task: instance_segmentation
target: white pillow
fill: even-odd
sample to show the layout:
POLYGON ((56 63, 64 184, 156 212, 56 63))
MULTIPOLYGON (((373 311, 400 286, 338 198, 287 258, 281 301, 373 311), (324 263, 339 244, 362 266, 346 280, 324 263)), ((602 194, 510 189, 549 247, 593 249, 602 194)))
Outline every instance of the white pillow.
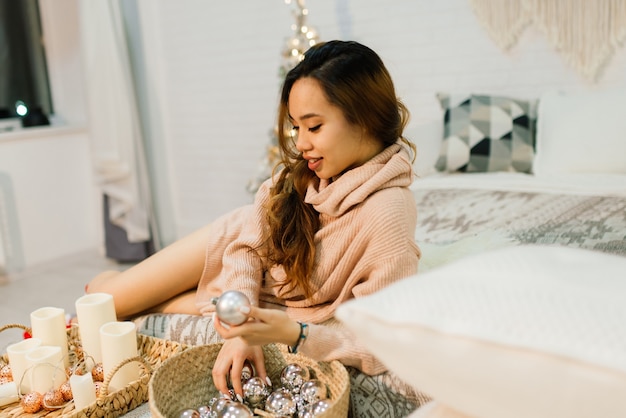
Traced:
POLYGON ((540 98, 538 110, 536 148, 536 155, 532 171, 537 175, 564 173, 626 173, 626 88, 615 88, 610 90, 596 91, 580 93, 564 93, 552 91, 545 94, 540 98))
POLYGON ((626 417, 626 403, 623 399, 626 389, 626 257, 572 248, 540 246, 519 246, 491 251, 465 258, 422 274, 412 276, 370 296, 350 301, 341 306, 335 314, 388 368, 412 386, 453 410, 478 418, 626 417))

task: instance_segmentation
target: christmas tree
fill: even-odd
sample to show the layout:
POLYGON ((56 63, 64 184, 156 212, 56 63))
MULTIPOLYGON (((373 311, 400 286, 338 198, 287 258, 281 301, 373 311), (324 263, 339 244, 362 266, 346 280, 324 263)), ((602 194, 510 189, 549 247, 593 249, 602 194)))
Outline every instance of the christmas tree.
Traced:
MULTIPOLYGON (((302 60, 307 49, 314 45, 318 42, 318 36, 316 30, 307 24, 308 10, 305 5, 305 0, 295 0, 295 3, 290 0, 285 0, 286 4, 291 5, 293 3, 297 6, 292 10, 295 20, 291 27, 292 31, 291 37, 287 38, 281 53, 282 60, 279 70, 279 77, 281 82, 289 71, 294 67, 302 60)), ((254 194, 265 180, 269 178, 274 167, 279 162, 279 155, 277 137, 277 126, 270 131, 270 143, 267 145, 265 154, 261 160, 258 175, 249 181, 247 189, 250 193, 254 194)))

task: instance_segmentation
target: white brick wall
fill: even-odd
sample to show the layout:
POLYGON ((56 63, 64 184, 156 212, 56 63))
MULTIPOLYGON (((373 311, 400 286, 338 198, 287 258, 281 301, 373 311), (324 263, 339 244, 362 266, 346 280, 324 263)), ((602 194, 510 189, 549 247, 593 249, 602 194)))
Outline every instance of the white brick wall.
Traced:
MULTIPOLYGON (((183 235, 229 210, 252 199, 244 189, 248 179, 254 176, 274 120, 279 82, 277 74, 283 42, 290 34, 291 10, 282 0, 194 1, 175 2, 164 0, 153 0, 151 17, 156 28, 144 42, 156 60, 160 81, 155 88, 162 106, 162 130, 168 157, 164 164, 169 174, 175 226, 178 235, 183 235)), ((466 91, 504 94, 535 99, 548 89, 582 90, 626 85, 626 47, 619 50, 597 83, 589 83, 570 67, 539 32, 531 27, 524 32, 518 44, 507 54, 499 50, 476 20, 467 0, 394 0, 310 0, 307 4, 310 10, 309 23, 319 30, 322 41, 336 38, 357 40, 373 48, 382 56, 394 78, 398 92, 412 112, 412 120, 407 132, 422 148, 422 159, 428 160, 437 150, 436 135, 439 128, 440 111, 434 95, 438 91, 466 91)))

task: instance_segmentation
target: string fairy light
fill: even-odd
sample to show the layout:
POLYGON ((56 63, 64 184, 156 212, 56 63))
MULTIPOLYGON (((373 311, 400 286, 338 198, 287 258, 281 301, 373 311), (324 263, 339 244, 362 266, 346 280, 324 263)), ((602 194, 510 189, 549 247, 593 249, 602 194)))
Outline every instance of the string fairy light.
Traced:
POLYGON ((287 41, 282 53, 283 62, 280 68, 280 75, 281 79, 285 76, 287 72, 303 59, 305 51, 318 42, 318 34, 315 29, 308 25, 307 20, 309 11, 306 7, 304 0, 285 0, 285 4, 290 5, 295 2, 296 7, 292 12, 296 21, 291 26, 293 34, 287 41))

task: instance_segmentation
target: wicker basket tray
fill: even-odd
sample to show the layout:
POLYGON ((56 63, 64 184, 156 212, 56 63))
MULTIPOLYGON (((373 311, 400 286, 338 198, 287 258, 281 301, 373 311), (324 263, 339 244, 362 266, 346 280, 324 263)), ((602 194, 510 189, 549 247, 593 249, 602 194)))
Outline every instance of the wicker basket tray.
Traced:
MULTIPOLYGON (((10 404, 0 408, 0 417, 21 418, 31 418, 38 417, 52 418, 56 417, 73 418, 102 417, 115 418, 125 414, 142 404, 148 401, 148 382, 156 370, 169 358, 189 348, 189 346, 175 342, 137 334, 139 356, 128 359, 121 363, 105 377, 100 395, 92 404, 80 410, 75 410, 73 401, 61 408, 51 411, 43 410, 35 414, 25 413, 19 403, 10 404), (108 386, 111 379, 120 368, 130 362, 139 362, 142 366, 142 372, 139 379, 129 384, 124 388, 111 393, 108 392, 108 386)), ((74 326, 68 329, 68 342, 71 353, 80 343, 78 326, 74 326)), ((21 328, 29 332, 31 330, 27 327, 17 324, 10 324, 0 327, 0 332, 10 328, 21 328)), ((0 358, 0 362, 8 363, 8 356, 4 354, 0 358)))
MULTIPOLYGON (((165 361, 160 369, 155 371, 149 383, 149 407, 153 418, 177 418, 182 410, 207 405, 212 398, 220 396, 212 381, 211 370, 221 347, 222 343, 217 343, 189 348, 180 354, 165 361)), ((273 382, 280 382, 280 373, 285 366, 290 363, 297 363, 310 369, 314 375, 328 386, 330 394, 331 407, 318 417, 327 418, 344 418, 348 416, 350 387, 349 376, 344 366, 339 361, 325 362, 318 362, 299 354, 291 354, 281 345, 272 345, 264 346, 265 363, 268 375, 273 382)))

